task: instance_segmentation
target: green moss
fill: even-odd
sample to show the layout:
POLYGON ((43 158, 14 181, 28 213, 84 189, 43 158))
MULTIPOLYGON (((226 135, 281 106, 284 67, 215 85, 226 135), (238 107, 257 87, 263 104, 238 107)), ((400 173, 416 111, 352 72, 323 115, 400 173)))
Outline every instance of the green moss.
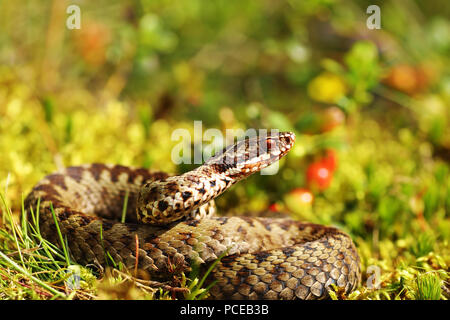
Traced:
POLYGON ((440 278, 436 274, 430 273, 426 273, 424 274, 420 274, 416 279, 416 283, 415 298, 418 300, 439 300, 441 297, 441 288, 442 282, 440 278))

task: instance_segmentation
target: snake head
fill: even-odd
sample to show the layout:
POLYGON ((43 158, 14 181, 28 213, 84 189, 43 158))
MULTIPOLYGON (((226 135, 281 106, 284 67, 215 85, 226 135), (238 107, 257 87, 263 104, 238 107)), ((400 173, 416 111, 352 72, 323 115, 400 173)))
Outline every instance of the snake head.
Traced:
POLYGON ((216 172, 232 178, 238 180, 246 177, 269 166, 277 161, 288 153, 292 147, 295 141, 295 134, 291 132, 270 132, 272 133, 247 138, 239 141, 235 144, 227 147, 205 162, 204 166, 208 167, 213 167, 216 172))

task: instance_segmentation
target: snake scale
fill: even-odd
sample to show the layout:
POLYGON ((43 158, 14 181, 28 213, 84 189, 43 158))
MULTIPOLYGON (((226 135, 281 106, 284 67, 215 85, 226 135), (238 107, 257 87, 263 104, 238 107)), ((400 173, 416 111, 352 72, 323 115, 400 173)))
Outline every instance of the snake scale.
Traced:
POLYGON ((360 281, 359 257, 352 241, 348 235, 336 228, 283 218, 232 216, 214 216, 215 208, 213 199, 238 181, 272 164, 288 153, 295 141, 295 135, 288 131, 243 139, 220 152, 195 169, 178 176, 170 176, 166 173, 117 165, 94 164, 70 167, 47 176, 35 186, 25 200, 25 209, 39 210, 39 224, 42 235, 55 244, 60 243, 52 209, 55 214, 61 232, 67 240, 71 256, 80 264, 106 266, 109 259, 122 263, 125 267, 146 270, 152 279, 163 282, 190 270, 194 262, 205 268, 222 257, 208 277, 208 281, 216 281, 209 291, 211 299, 321 299, 329 296, 328 291, 332 283, 347 293, 355 289, 360 281), (123 212, 126 198, 126 223, 119 222, 123 212))

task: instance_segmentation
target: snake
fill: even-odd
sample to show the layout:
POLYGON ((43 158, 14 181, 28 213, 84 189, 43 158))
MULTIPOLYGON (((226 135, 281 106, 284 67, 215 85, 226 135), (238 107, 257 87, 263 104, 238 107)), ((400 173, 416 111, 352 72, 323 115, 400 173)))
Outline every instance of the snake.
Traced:
POLYGON ((233 215, 217 215, 214 199, 239 181, 277 162, 291 150, 296 138, 293 132, 277 132, 244 138, 216 153, 195 169, 179 175, 170 175, 165 172, 113 164, 96 163, 67 167, 46 176, 33 187, 24 202, 25 208, 38 217, 39 230, 44 238, 60 247, 62 235, 75 262, 85 265, 122 267, 141 270, 158 283, 167 283, 198 266, 202 270, 207 270, 208 295, 209 299, 264 299, 277 300, 330 298, 330 290, 340 289, 342 293, 349 293, 357 288, 361 279, 360 260, 356 247, 349 235, 336 227, 299 221, 291 218, 279 217, 233 215))

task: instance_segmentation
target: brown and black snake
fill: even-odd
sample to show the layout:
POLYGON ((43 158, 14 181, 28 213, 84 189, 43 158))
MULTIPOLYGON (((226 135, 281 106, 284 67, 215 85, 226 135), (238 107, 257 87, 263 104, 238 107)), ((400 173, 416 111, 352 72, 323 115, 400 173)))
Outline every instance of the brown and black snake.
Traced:
POLYGON ((232 216, 215 216, 215 207, 213 199, 238 181, 272 164, 288 153, 295 141, 295 135, 289 131, 244 139, 218 153, 196 169, 177 176, 170 176, 166 173, 117 165, 94 164, 70 167, 47 176, 35 186, 25 200, 25 208, 39 212, 40 231, 45 238, 56 244, 60 243, 52 211, 56 217, 60 231, 66 239, 73 259, 80 264, 105 266, 110 259, 131 269, 137 267, 148 272, 152 279, 163 282, 168 281, 184 272, 190 271, 194 262, 206 267, 221 257, 207 280, 216 282, 209 291, 211 299, 321 299, 329 296, 328 292, 332 283, 347 293, 355 289, 359 283, 361 275, 357 251, 350 237, 345 233, 336 228, 283 218, 232 216), (126 223, 119 222, 126 202, 126 223))

